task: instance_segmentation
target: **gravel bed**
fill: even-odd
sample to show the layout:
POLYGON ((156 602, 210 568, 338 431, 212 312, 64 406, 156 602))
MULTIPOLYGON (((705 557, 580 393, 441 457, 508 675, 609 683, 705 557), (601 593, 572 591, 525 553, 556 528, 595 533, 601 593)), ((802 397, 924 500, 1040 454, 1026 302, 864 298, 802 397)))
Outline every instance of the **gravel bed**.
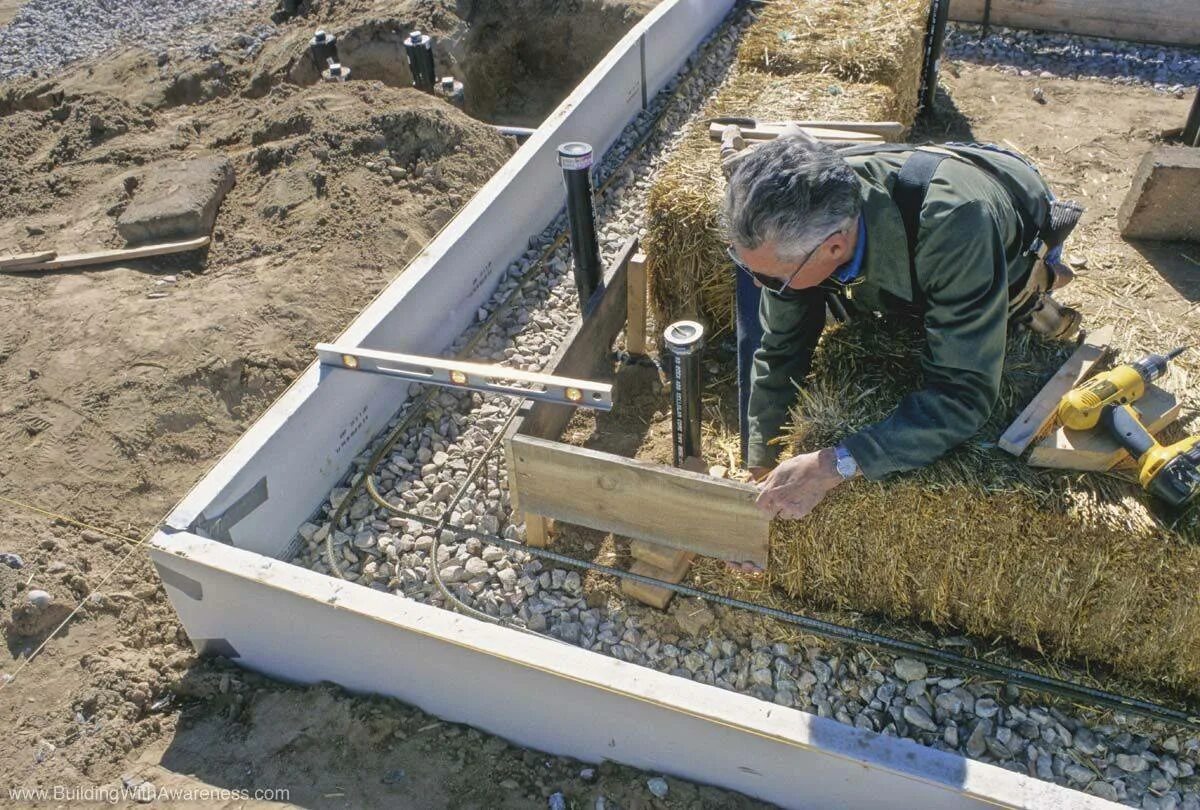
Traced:
POLYGON ((1184 95, 1200 83, 1200 48, 1171 47, 1107 39, 993 27, 986 38, 980 39, 981 27, 977 25, 955 24, 948 27, 944 52, 948 58, 997 67, 1005 72, 1025 76, 1099 79, 1119 84, 1148 86, 1162 92, 1184 95))
POLYGON ((231 37, 239 38, 234 42, 250 55, 273 30, 271 26, 259 25, 250 33, 243 33, 237 22, 244 12, 254 8, 265 0, 192 0, 182 3, 171 0, 114 0, 107 2, 92 0, 28 0, 6 26, 0 27, 0 80, 31 76, 47 76, 72 62, 98 54, 114 46, 139 45, 153 51, 160 51, 160 60, 165 60, 165 51, 194 52, 198 56, 217 56, 217 43, 231 37))
MULTIPOLYGON (((1200 738, 1121 714, 1059 710, 1013 688, 934 670, 917 661, 861 651, 846 654, 814 648, 799 649, 760 637, 732 637, 718 629, 718 609, 693 600, 675 614, 684 639, 664 640, 633 611, 588 606, 579 571, 547 566, 531 555, 442 532, 436 560, 429 557, 435 540, 425 525, 377 510, 364 492, 348 509, 348 521, 336 529, 328 521, 367 462, 366 452, 312 521, 299 528, 296 564, 329 574, 325 540, 331 532, 339 566, 346 578, 375 589, 443 607, 445 601, 433 583, 431 567, 436 566, 450 589, 470 606, 537 632, 619 659, 827 717, 852 726, 900 737, 1142 808, 1200 808, 1197 774, 1200 738)), ((438 518, 512 408, 509 399, 443 390, 413 422, 378 471, 377 483, 385 498, 425 517, 438 518)), ((567 246, 556 249, 543 269, 535 262, 565 224, 561 216, 512 264, 492 301, 480 311, 476 331, 485 329, 470 356, 529 370, 541 369, 578 311, 567 246), (484 324, 492 310, 518 287, 517 305, 494 325, 484 324)), ((734 31, 726 30, 703 53, 698 79, 684 82, 678 97, 662 111, 668 132, 624 169, 597 210, 604 253, 610 258, 628 236, 638 235, 649 179, 677 142, 686 123, 716 89, 732 56, 734 31)), ((503 456, 496 452, 451 516, 451 524, 514 540, 523 539, 523 526, 512 521, 503 456)), ((640 116, 606 157, 597 174, 603 177, 648 130, 664 99, 660 95, 650 113, 640 116)), ((468 344, 464 334, 454 350, 468 344)))

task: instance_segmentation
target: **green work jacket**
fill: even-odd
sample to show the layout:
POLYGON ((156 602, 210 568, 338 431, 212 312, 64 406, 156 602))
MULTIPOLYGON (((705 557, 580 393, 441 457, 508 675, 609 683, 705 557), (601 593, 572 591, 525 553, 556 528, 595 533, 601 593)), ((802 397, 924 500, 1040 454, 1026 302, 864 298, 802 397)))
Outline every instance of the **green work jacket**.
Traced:
MULTIPOLYGON (((964 160, 948 158, 938 166, 921 211, 916 257, 917 295, 912 288, 906 237, 900 213, 890 194, 908 152, 847 158, 860 180, 867 241, 860 274, 845 291, 855 312, 912 311, 921 301, 926 340, 922 357, 923 387, 903 397, 889 417, 845 438, 844 443, 867 478, 877 480, 890 474, 924 466, 972 436, 986 422, 997 399, 1004 362, 1008 321, 1009 288, 1025 278, 1035 260, 1023 252, 1020 216, 1010 195, 995 177, 964 160)), ((773 466, 780 448, 768 442, 778 435, 809 371, 813 352, 826 323, 824 292, 814 287, 796 300, 783 300, 763 292, 759 314, 765 334, 754 358, 749 406, 749 466, 773 466)), ((1030 168, 1019 180, 1046 189, 1039 175, 1030 168)))

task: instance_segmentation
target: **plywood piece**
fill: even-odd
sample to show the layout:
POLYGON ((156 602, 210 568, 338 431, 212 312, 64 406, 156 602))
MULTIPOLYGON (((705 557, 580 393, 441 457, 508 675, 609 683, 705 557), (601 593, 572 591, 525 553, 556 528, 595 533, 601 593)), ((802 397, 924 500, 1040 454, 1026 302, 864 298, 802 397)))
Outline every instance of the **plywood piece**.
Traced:
POLYGON ((1106 325, 1087 334, 1081 344, 1006 430, 997 442, 1000 448, 1018 457, 1042 434, 1055 418, 1055 413, 1062 398, 1080 382, 1088 377, 1093 369, 1106 355, 1113 336, 1113 326, 1106 325))
POLYGON ((132 248, 99 251, 87 253, 61 255, 51 260, 7 267, 3 268, 6 272, 39 272, 89 266, 105 265, 131 260, 193 251, 208 247, 211 237, 205 236, 177 242, 155 244, 132 248))
POLYGON ((53 250, 40 251, 0 257, 0 268, 6 268, 14 266, 18 266, 41 263, 55 258, 58 254, 53 250))
POLYGON ((754 506, 758 491, 755 486, 519 434, 511 438, 512 478, 523 509, 571 523, 722 559, 767 566, 769 518, 754 506))
MULTIPOLYGON (((660 610, 665 609, 674 595, 674 591, 663 587, 650 585, 623 578, 621 587, 624 594, 629 597, 649 606, 660 610)), ((671 568, 659 567, 644 561, 635 561, 629 569, 632 573, 657 579, 677 585, 686 576, 694 558, 693 554, 685 552, 678 564, 671 568)))
MULTIPOLYGON (((1053 31, 1108 38, 1189 46, 1200 45, 1200 17, 1195 0, 1144 0, 1138 3, 1127 0, 991 0, 989 19, 991 25, 1053 31)), ((981 23, 988 0, 953 0, 950 6, 950 19, 961 22, 981 23)))
POLYGON ((646 256, 639 252, 630 257, 627 270, 627 284, 628 288, 627 299, 626 351, 634 355, 646 354, 647 304, 647 289, 646 256))
MULTIPOLYGON (((1102 425, 1087 431, 1076 431, 1061 427, 1034 447, 1028 460, 1031 466, 1090 471, 1106 471, 1131 458, 1102 425)), ((1152 434, 1156 434, 1178 418, 1181 408, 1180 404, 1174 395, 1155 385, 1150 385, 1141 399, 1134 403, 1143 423, 1152 434)))
POLYGON ((685 557, 689 556, 689 552, 679 549, 639 540, 633 540, 630 544, 630 553, 635 559, 663 569, 675 569, 685 557))

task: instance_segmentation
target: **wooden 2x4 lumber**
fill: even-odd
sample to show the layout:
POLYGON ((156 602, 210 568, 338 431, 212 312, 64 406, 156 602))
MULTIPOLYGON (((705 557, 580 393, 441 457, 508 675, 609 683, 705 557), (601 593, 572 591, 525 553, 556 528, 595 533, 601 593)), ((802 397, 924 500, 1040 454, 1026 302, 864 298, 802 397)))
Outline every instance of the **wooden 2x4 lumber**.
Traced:
MULTIPOLYGON (((811 137, 822 142, 843 145, 862 143, 880 143, 885 140, 883 136, 877 134, 858 131, 816 128, 801 126, 802 130, 811 137)), ((748 141, 761 141, 772 140, 778 137, 788 123, 760 123, 752 127, 740 127, 741 136, 748 141)), ((714 140, 721 140, 726 125, 714 123, 709 127, 710 137, 714 140)))
POLYGON ((199 250, 209 245, 211 237, 205 236, 188 240, 121 249, 107 250, 87 253, 59 255, 54 259, 4 267, 4 272, 39 272, 89 266, 107 265, 125 261, 199 250))
POLYGON ((1020 456, 1032 442, 1039 438, 1054 419, 1057 408, 1062 398, 1073 388, 1089 376, 1092 370, 1107 354, 1113 335, 1113 326, 1106 325, 1087 334, 1075 351, 1035 396, 998 440, 998 447, 1016 456, 1020 456))
MULTIPOLYGON (((547 366, 547 372, 556 375, 591 379, 608 366, 613 343, 626 322, 628 293, 627 278, 629 260, 636 253, 638 245, 636 238, 630 238, 607 269, 603 280, 605 286, 593 308, 586 318, 577 319, 547 366)), ((528 414, 516 422, 510 434, 518 432, 555 440, 561 436, 574 411, 574 406, 538 402, 531 407, 528 414)))
POLYGON ((34 264, 39 264, 54 259, 57 255, 56 251, 52 250, 47 250, 0 257, 0 269, 12 267, 17 267, 34 264))
MULTIPOLYGON (((1106 471, 1131 458, 1102 425, 1087 431, 1076 431, 1060 427, 1033 448, 1028 462, 1031 466, 1088 471, 1106 471)), ((1152 384, 1147 386, 1145 394, 1133 404, 1147 430, 1155 435, 1178 418, 1181 408, 1176 396, 1152 384)))
POLYGON ((521 509, 563 521, 720 559, 752 563, 762 568, 767 564, 770 520, 754 506, 758 491, 755 486, 520 434, 510 440, 511 480, 519 492, 521 509))
MULTIPOLYGON (((1142 0, 1136 3, 1129 0, 990 0, 989 21, 991 25, 1062 32, 1081 35, 1194 47, 1200 44, 1200 17, 1195 0, 1142 0)), ((953 0, 950 6, 950 18, 958 22, 982 23, 989 0, 953 0)))
POLYGON ((645 254, 638 252, 629 259, 627 271, 628 291, 626 335, 626 349, 630 354, 638 355, 646 353, 647 299, 648 292, 645 254))

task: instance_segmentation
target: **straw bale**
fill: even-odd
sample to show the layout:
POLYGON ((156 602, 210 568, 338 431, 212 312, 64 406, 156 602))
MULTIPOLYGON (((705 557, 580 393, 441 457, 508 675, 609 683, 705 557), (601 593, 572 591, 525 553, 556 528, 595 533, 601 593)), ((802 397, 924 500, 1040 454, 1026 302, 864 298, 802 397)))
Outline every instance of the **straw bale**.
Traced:
MULTIPOLYGON (((1079 660, 1106 665, 1119 674, 1200 694, 1200 544, 1200 528, 1193 513, 1171 527, 1162 523, 1140 488, 1123 477, 1036 470, 994 447, 995 439, 1072 348, 1023 336, 1011 339, 1001 401, 984 429, 973 439, 930 467, 881 482, 859 480, 839 487, 804 521, 777 521, 773 527, 770 582, 803 603, 859 611, 965 631, 986 638, 1003 637, 1058 661, 1079 660)), ((885 417, 903 393, 919 385, 920 329, 887 321, 857 323, 828 333, 816 355, 812 384, 800 393, 786 441, 794 453, 828 446, 856 429, 885 417)))
POLYGON ((740 42, 737 61, 745 68, 783 75, 803 73, 826 75, 844 82, 882 84, 891 88, 900 102, 899 119, 910 122, 915 113, 930 0, 775 0, 765 8, 740 42))
POLYGON ((725 183, 720 169, 719 145, 707 136, 707 119, 727 115, 750 116, 765 120, 808 118, 850 118, 864 120, 885 120, 895 114, 895 95, 882 85, 846 85, 818 75, 779 76, 745 71, 731 80, 714 99, 697 124, 688 131, 671 161, 658 172, 648 197, 645 241, 651 302, 658 323, 665 324, 682 317, 699 317, 717 334, 733 329, 733 288, 731 271, 718 218, 725 183))

